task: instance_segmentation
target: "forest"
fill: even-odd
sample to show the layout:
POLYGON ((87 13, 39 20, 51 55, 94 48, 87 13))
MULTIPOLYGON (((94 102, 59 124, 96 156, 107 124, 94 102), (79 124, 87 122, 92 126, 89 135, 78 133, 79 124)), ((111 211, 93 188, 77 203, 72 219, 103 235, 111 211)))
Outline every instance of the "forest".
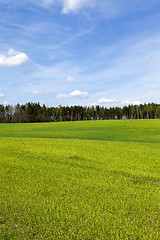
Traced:
POLYGON ((59 105, 58 107, 46 107, 45 104, 41 105, 38 103, 33 103, 29 102, 23 105, 18 104, 14 106, 10 105, 6 105, 0 104, 0 123, 13 123, 46 122, 72 121, 89 120, 96 120, 119 119, 155 119, 160 118, 160 104, 152 103, 136 105, 132 105, 121 107, 111 107, 109 108, 97 105, 97 106, 88 107, 86 106, 63 106, 59 105))

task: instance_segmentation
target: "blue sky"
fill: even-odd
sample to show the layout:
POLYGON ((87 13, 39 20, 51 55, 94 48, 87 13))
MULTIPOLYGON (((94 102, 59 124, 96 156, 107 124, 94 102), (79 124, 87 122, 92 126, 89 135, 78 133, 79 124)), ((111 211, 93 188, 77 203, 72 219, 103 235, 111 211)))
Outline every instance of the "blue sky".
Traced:
POLYGON ((98 104, 106 107, 155 102, 160 104, 160 0, 154 0, 86 0, 0 0, 0 104, 24 104, 28 102, 39 102, 48 106, 69 105, 83 105, 89 106, 98 104))

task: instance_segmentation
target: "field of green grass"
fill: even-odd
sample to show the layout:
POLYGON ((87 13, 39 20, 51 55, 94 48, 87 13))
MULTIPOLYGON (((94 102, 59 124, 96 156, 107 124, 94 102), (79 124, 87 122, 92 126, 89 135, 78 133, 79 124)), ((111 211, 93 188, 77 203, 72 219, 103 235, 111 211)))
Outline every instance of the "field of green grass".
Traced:
POLYGON ((0 240, 21 239, 30 240, 34 239, 91 240, 115 240, 119 239, 126 240, 160 240, 160 120, 108 120, 106 121, 86 121, 74 122, 19 124, 0 124, 0 171, 1 185, 0 226, 0 240))

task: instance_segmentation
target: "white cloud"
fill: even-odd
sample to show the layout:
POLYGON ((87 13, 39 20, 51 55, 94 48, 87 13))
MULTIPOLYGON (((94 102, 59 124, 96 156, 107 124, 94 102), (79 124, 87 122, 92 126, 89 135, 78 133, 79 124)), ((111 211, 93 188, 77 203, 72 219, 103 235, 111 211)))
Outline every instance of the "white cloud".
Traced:
POLYGON ((122 103, 128 105, 138 105, 142 104, 142 102, 138 100, 126 100, 122 103))
POLYGON ((69 94, 73 97, 81 97, 85 98, 89 96, 88 92, 82 92, 78 90, 76 90, 72 92, 69 94))
POLYGON ((13 49, 9 49, 8 54, 10 56, 17 55, 18 53, 19 52, 13 49))
POLYGON ((68 76, 67 81, 70 82, 74 82, 75 80, 75 78, 70 76, 68 76))
POLYGON ((112 103, 119 103, 119 101, 115 99, 114 99, 100 98, 98 101, 98 103, 103 103, 107 104, 112 103))
POLYGON ((63 8, 62 13, 67 14, 71 12, 77 12, 84 7, 94 7, 96 3, 96 0, 63 0, 63 8))
POLYGON ((2 0, 6 3, 4 4, 9 4, 13 6, 17 6, 22 5, 26 7, 31 5, 29 4, 34 4, 39 6, 43 8, 48 8, 52 6, 53 5, 58 6, 59 4, 62 8, 62 11, 60 11, 64 14, 67 14, 71 12, 77 13, 78 12, 83 8, 89 7, 93 7, 96 6, 96 1, 98 0, 22 0, 2 0))
POLYGON ((38 95, 42 94, 42 91, 35 90, 31 93, 34 95, 38 95))
POLYGON ((122 1, 116 0, 22 0, 1 0, 2 3, 9 4, 13 6, 20 6, 18 5, 27 6, 31 6, 28 4, 34 4, 45 8, 49 8, 52 5, 61 5, 62 7, 62 13, 67 14, 71 12, 77 13, 78 12, 83 8, 88 7, 94 7, 97 15, 101 14, 100 15, 106 18, 114 18, 135 12, 144 11, 151 8, 159 5, 159 0, 145 0, 145 4, 144 5, 144 1, 140 0, 128 1, 130 0, 120 0, 122 1))
POLYGON ((57 95, 56 98, 59 99, 65 98, 69 98, 71 96, 68 94, 63 94, 61 93, 57 95))
POLYGON ((5 106, 9 105, 9 102, 6 101, 2 104, 5 106))
POLYGON ((99 103, 87 103, 89 104, 85 104, 90 107, 95 106, 99 106, 99 103))
POLYGON ((101 98, 96 102, 98 103, 91 104, 89 105, 94 105, 94 106, 98 105, 110 107, 118 107, 116 106, 122 107, 126 105, 137 105, 144 104, 141 101, 137 100, 129 99, 131 100, 121 100, 113 99, 101 98))
POLYGON ((151 57, 149 56, 147 56, 144 58, 144 62, 147 62, 151 60, 151 57))
POLYGON ((135 12, 141 12, 146 11, 146 10, 159 5, 159 0, 149 1, 151 0, 144 0, 146 1, 138 0, 131 1, 129 0, 99 0, 99 1, 97 0, 96 7, 96 12, 102 14, 100 15, 106 18, 116 18, 125 15, 133 14, 135 12), (145 5, 144 3, 145 1, 145 5))
POLYGON ((16 51, 13 49, 9 49, 8 53, 7 54, 7 55, 0 54, 0 66, 10 67, 15 66, 19 66, 25 64, 29 59, 27 55, 25 53, 16 51))
POLYGON ((4 94, 0 93, 0 98, 4 97, 4 94))
POLYGON ((56 1, 52 0, 43 0, 41 4, 42 7, 48 7, 56 1))
POLYGON ((151 87, 152 89, 159 88, 160 88, 160 84, 152 84, 151 87))
POLYGON ((65 98, 77 97, 84 98, 88 98, 89 97, 89 93, 88 92, 84 92, 77 90, 74 91, 68 94, 65 94, 61 93, 56 96, 56 98, 60 99, 65 98))

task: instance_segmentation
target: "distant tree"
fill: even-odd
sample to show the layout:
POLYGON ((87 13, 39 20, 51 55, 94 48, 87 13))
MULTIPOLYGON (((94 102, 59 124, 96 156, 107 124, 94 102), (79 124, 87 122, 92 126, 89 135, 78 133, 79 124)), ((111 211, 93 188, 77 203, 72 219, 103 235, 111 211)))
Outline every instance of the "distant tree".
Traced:
POLYGON ((5 120, 5 110, 4 105, 0 105, 0 123, 3 123, 5 120))
POLYGON ((156 118, 160 118, 160 105, 157 105, 155 113, 156 117, 156 118))
POLYGON ((156 109, 155 108, 155 104, 153 103, 149 103, 148 105, 148 109, 149 117, 150 119, 154 119, 155 117, 156 109))
POLYGON ((22 116, 21 107, 19 103, 14 107, 14 113, 12 118, 12 122, 18 123, 22 122, 22 116))
POLYGON ((43 104, 41 107, 40 103, 33 103, 29 102, 24 105, 20 105, 19 103, 13 107, 12 105, 0 105, 0 123, 9 123, 14 122, 12 123, 31 122, 38 122, 61 121, 72 121, 89 120, 93 120, 98 119, 96 120, 113 119, 149 119, 160 118, 160 104, 151 103, 147 104, 133 105, 125 106, 122 108, 118 107, 114 107, 108 108, 99 105, 90 107, 76 106, 67 107, 59 105, 58 107, 47 107, 43 104))
POLYGON ((13 114, 14 110, 13 112, 14 109, 12 105, 6 105, 5 108, 5 122, 7 123, 11 123, 12 121, 13 114))
POLYGON ((99 120, 100 118, 100 109, 99 105, 96 105, 96 119, 99 120))

